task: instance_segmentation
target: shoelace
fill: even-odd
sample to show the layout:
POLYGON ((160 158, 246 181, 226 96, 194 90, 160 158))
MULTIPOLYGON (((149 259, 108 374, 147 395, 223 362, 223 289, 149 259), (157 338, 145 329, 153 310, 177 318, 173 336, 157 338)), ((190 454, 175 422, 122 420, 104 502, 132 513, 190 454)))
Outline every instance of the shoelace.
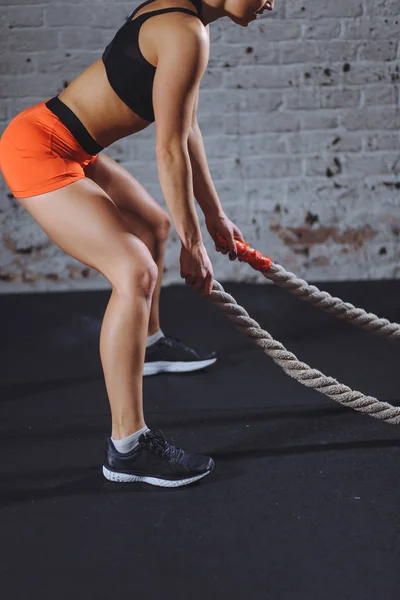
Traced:
POLYGON ((192 355, 194 351, 189 347, 182 342, 181 341, 180 339, 167 335, 166 336, 165 334, 164 339, 169 345, 172 345, 171 342, 177 342, 182 349, 191 353, 192 355))
POLYGON ((184 451, 169 443, 165 438, 161 430, 157 429, 154 429, 147 432, 143 435, 142 443, 150 449, 155 450, 158 455, 162 458, 166 458, 174 462, 179 462, 184 455, 184 451))

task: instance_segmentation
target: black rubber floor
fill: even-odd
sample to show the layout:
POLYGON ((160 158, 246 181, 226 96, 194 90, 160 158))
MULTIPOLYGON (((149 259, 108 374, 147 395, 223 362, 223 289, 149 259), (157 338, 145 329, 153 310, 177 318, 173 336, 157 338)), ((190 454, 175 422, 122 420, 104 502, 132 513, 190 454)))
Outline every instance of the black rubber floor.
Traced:
MULTIPOLYGON (((1 457, 0 535, 1 543, 0 573, 2 596, 8 600, 32 598, 67 600, 111 600, 123 593, 123 598, 200 600, 226 598, 264 600, 393 600, 399 598, 400 572, 400 494, 399 483, 400 428, 347 409, 291 380, 260 350, 244 337, 218 308, 181 285, 162 289, 161 312, 163 330, 200 350, 217 349, 220 360, 207 371, 181 375, 164 375, 145 378, 144 391, 147 425, 161 428, 179 447, 212 455, 217 462, 214 473, 195 486, 170 491, 141 484, 117 484, 106 481, 101 473, 104 439, 110 430, 110 418, 98 348, 100 324, 110 292, 80 292, 0 296, 0 323, 2 333, 0 427, 1 457)), ((260 324, 304 361, 355 388, 398 406, 400 377, 400 343, 382 339, 334 319, 274 286, 224 283, 224 287, 260 324)), ((400 320, 400 281, 324 284, 319 287, 396 322, 400 320)))

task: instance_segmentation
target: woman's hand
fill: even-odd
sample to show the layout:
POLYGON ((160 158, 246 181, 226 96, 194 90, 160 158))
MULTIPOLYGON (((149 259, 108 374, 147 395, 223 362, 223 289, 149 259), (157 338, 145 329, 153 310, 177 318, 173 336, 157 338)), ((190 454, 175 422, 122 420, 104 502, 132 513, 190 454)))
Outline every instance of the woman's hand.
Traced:
POLYGON ((225 254, 229 252, 229 260, 236 260, 237 255, 235 239, 245 241, 241 232, 230 220, 224 213, 209 213, 205 215, 205 222, 208 231, 215 243, 216 250, 225 254), (217 233, 227 240, 227 247, 220 245, 216 239, 217 233))
POLYGON ((189 248, 182 245, 180 257, 180 274, 187 284, 192 286, 193 290, 200 292, 201 297, 205 297, 211 294, 214 275, 212 266, 205 247, 202 242, 197 242, 189 248))

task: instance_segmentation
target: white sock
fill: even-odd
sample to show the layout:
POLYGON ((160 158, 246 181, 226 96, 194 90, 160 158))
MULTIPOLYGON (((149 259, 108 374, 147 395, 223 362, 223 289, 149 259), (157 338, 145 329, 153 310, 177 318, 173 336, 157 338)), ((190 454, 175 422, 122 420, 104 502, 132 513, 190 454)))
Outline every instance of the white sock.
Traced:
POLYGON ((164 334, 160 328, 158 331, 147 338, 146 343, 146 347, 149 347, 163 337, 165 337, 164 334))
POLYGON ((121 453, 127 453, 133 450, 139 443, 139 439, 142 434, 150 429, 145 425, 143 428, 132 434, 120 440, 114 440, 112 437, 111 439, 117 451, 121 453))

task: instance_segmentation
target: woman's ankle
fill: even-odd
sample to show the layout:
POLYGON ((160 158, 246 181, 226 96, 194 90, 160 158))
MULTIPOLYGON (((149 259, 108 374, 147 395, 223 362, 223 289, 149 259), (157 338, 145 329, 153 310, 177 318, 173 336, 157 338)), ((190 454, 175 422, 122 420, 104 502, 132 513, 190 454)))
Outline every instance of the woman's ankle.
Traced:
POLYGON ((121 440, 135 433, 146 426, 144 419, 137 422, 132 422, 129 424, 126 423, 122 424, 113 424, 112 427, 111 437, 115 440, 121 440))
POLYGON ((141 436, 150 429, 145 425, 144 427, 135 432, 120 440, 112 438, 112 441, 117 451, 121 453, 127 453, 131 452, 139 445, 141 436))

